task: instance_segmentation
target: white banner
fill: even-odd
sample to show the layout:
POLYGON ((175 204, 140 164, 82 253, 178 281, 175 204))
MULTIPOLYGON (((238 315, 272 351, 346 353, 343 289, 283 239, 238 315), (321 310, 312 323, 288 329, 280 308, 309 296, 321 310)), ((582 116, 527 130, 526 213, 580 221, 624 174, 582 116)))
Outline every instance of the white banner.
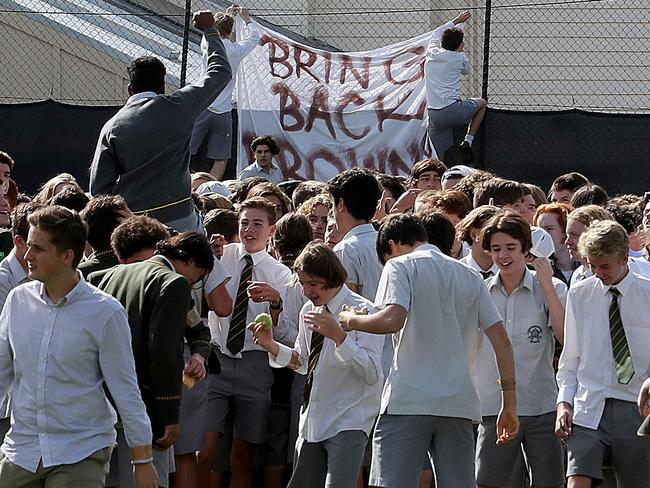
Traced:
POLYGON ((259 44, 241 63, 237 77, 237 91, 239 126, 238 172, 252 162, 251 142, 256 136, 270 135, 277 141, 281 151, 275 158, 286 178, 327 180, 348 168, 365 167, 389 174, 408 174, 413 163, 428 156, 430 149, 425 148, 426 132, 426 99, 424 83, 424 60, 430 33, 373 51, 349 53, 334 53, 315 49, 296 42, 258 24, 261 35, 259 44))

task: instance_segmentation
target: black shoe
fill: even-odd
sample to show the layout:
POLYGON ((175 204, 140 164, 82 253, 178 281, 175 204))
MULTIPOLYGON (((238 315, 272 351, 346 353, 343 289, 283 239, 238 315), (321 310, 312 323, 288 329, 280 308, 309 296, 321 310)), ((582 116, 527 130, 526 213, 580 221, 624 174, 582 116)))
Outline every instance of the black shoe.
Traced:
POLYGON ((467 140, 462 141, 459 146, 459 152, 460 150, 461 154, 466 155, 471 154, 472 151, 471 146, 467 140))

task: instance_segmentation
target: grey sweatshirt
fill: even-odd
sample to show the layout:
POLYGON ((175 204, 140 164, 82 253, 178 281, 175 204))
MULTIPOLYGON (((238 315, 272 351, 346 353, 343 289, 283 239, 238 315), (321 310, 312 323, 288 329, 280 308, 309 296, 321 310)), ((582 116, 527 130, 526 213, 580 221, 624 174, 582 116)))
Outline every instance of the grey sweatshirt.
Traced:
POLYGON ((190 199, 175 205, 167 205, 189 198, 191 191, 189 167, 191 133, 197 116, 210 105, 231 79, 231 69, 222 43, 216 28, 205 29, 204 35, 208 41, 208 68, 201 80, 195 84, 186 86, 169 95, 145 96, 131 100, 106 123, 101 131, 90 171, 90 191, 91 195, 108 194, 122 195, 133 212, 148 210, 148 214, 165 223, 190 215, 193 203, 190 199), (167 206, 159 210, 150 210, 162 206, 167 206))

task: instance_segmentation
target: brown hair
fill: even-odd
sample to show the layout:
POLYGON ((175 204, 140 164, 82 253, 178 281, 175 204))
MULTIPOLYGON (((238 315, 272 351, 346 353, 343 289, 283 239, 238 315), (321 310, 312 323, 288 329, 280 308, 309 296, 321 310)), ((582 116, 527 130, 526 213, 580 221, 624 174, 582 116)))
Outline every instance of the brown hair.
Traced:
POLYGON ((28 216, 29 225, 49 233, 51 243, 56 246, 58 252, 62 253, 68 250, 72 250, 74 254, 71 268, 76 269, 83 256, 86 243, 87 231, 87 226, 76 211, 71 210, 61 206, 51 205, 39 209, 35 211, 28 216))
POLYGON ((325 279, 325 285, 328 289, 341 287, 347 280, 347 272, 337 256, 329 247, 322 243, 318 243, 312 242, 305 247, 296 260, 294 264, 294 270, 299 271, 325 279))
POLYGON ((284 264, 292 268, 294 261, 307 244, 313 240, 313 233, 311 225, 308 219, 303 215, 295 213, 291 213, 285 215, 277 221, 275 233, 272 238, 272 244, 276 253, 276 257, 284 264))
POLYGON ((214 14, 215 24, 220 36, 223 38, 227 38, 231 36, 233 30, 234 24, 234 17, 231 15, 224 12, 218 12, 214 14))
POLYGON ((474 209, 468 213, 466 217, 462 219, 463 220, 456 225, 457 237, 461 240, 469 244, 472 244, 471 231, 473 229, 480 229, 493 217, 501 211, 496 206, 484 205, 474 209))
POLYGON ((281 201, 283 205, 283 209, 282 213, 283 215, 290 211, 291 211, 291 203, 287 196, 279 189, 277 185, 269 182, 265 182, 256 185, 249 190, 247 197, 247 199, 255 197, 260 197, 275 196, 281 201))
POLYGON ((475 189, 473 202, 473 206, 476 207, 489 204, 492 199, 495 206, 501 207, 509 204, 511 205, 521 200, 523 196, 523 189, 521 184, 515 181, 507 180, 499 178, 495 178, 486 181, 475 189))
POLYGON ((590 226, 593 221, 600 220, 613 220, 611 213, 599 206, 595 205, 587 205, 575 209, 568 214, 567 218, 579 221, 581 223, 586 227, 590 226))
POLYGON ((439 192, 425 202, 425 210, 434 209, 440 210, 446 214, 453 214, 462 219, 467 215, 472 208, 472 205, 467 196, 461 191, 453 189, 454 190, 444 190, 439 192))
POLYGON ((114 229, 110 238, 111 248, 120 261, 125 262, 132 256, 143 249, 155 249, 158 242, 166 238, 169 234, 165 226, 155 219, 151 217, 143 215, 134 215, 125 220, 114 229))
POLYGON ((328 209, 328 213, 333 207, 333 201, 331 196, 327 194, 320 194, 310 198, 302 203, 296 210, 299 214, 309 217, 312 213, 313 209, 319 206, 324 206, 328 209))
POLYGON ((410 176, 412 181, 417 181, 422 174, 426 172, 433 172, 442 177, 443 174, 447 169, 446 165, 441 161, 437 159, 425 159, 415 163, 411 169, 410 176))
POLYGON ((530 226, 526 220, 520 215, 511 211, 504 211, 496 215, 485 224, 481 231, 480 238, 483 249, 489 252, 491 249, 490 245, 492 237, 497 233, 502 232, 519 241, 521 244, 524 254, 528 252, 532 246, 532 238, 530 226))
POLYGON ((293 208, 296 209, 309 199, 320 194, 328 194, 328 189, 327 184, 323 182, 308 180, 299 183, 294 190, 292 197, 293 208))
POLYGON ((267 216, 268 224, 271 225, 275 224, 276 218, 275 207, 269 201, 264 198, 260 196, 254 196, 247 199, 241 203, 238 207, 238 216, 241 216, 241 213, 246 209, 256 209, 261 210, 265 212, 267 216))

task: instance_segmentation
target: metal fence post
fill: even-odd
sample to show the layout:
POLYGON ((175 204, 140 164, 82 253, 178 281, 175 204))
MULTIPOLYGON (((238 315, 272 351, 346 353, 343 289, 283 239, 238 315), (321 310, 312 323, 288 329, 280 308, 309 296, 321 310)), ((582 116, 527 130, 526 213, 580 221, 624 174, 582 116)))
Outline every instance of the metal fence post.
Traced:
MULTIPOLYGON (((491 12, 492 0, 486 0, 485 5, 484 39, 483 50, 482 86, 481 95, 483 99, 488 100, 489 65, 490 43, 491 12)), ((487 117, 483 122, 481 130, 482 136, 480 140, 479 153, 479 160, 478 165, 481 169, 485 168, 485 140, 487 117)))
POLYGON ((189 39, 190 19, 191 15, 191 0, 186 0, 185 5, 185 13, 182 46, 181 68, 180 79, 180 86, 181 88, 185 86, 186 82, 187 60, 188 57, 189 39))

